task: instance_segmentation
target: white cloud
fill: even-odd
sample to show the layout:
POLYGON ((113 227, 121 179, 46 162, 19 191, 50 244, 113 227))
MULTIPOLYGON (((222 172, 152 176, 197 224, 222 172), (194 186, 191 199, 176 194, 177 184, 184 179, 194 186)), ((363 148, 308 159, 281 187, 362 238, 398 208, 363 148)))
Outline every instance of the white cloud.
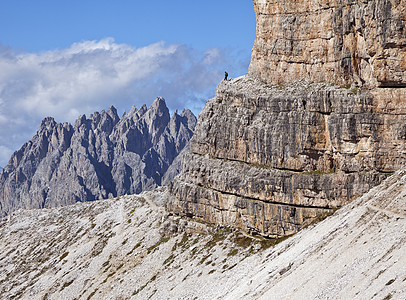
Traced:
POLYGON ((25 54, 17 55, 13 60, 2 60, 0 64, 3 71, 0 75, 0 82, 4 84, 0 88, 0 95, 8 103, 13 102, 16 109, 36 116, 52 115, 58 118, 64 118, 67 110, 72 107, 80 111, 83 105, 87 106, 111 101, 111 97, 121 90, 127 88, 136 81, 145 80, 160 71, 160 62, 171 58, 177 50, 177 45, 172 45, 167 47, 162 43, 154 44, 144 48, 137 49, 124 45, 117 45, 110 38, 99 42, 91 41, 75 44, 70 48, 65 50, 51 51, 38 54, 25 54))
MULTIPOLYGON (((82 113, 90 114, 113 105, 120 111, 128 109, 134 104, 138 107, 145 103, 150 104, 156 96, 163 96, 172 110, 177 109, 190 108, 199 113, 206 100, 214 94, 216 86, 221 79, 225 68, 235 61, 231 53, 225 56, 225 51, 215 48, 202 52, 183 45, 166 45, 163 41, 141 48, 137 48, 124 44, 117 44, 110 38, 98 41, 85 41, 73 44, 70 48, 38 53, 16 53, 10 48, 0 47, 0 143, 1 147, 0 166, 4 166, 9 157, 5 158, 12 149, 16 150, 33 135, 44 117, 52 116, 59 122, 67 121, 72 122, 82 113)), ((249 57, 233 69, 244 73, 248 65, 249 57)))

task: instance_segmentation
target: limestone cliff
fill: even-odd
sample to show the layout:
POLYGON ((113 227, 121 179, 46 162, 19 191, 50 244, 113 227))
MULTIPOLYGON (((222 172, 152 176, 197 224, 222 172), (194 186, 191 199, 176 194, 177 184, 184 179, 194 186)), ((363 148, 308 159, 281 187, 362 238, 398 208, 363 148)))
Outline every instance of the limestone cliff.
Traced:
MULTIPOLYGON (((319 216, 354 200, 406 163, 406 93, 404 88, 406 72, 403 63, 405 53, 404 42, 404 21, 405 3, 401 1, 392 4, 388 1, 350 1, 342 3, 320 1, 300 2, 288 1, 254 1, 257 18, 257 37, 253 51, 249 74, 240 78, 219 83, 215 98, 208 101, 200 116, 189 154, 185 157, 182 171, 170 187, 174 198, 167 206, 176 213, 193 216, 207 222, 230 225, 267 236, 280 236, 294 233, 319 216), (347 40, 347 29, 342 27, 347 20, 346 10, 352 11, 350 21, 361 25, 368 38, 376 31, 377 40, 373 44, 364 43, 363 47, 378 56, 370 59, 370 66, 360 63, 357 70, 353 65, 360 50, 354 40, 347 40), (314 56, 306 50, 323 48, 325 39, 317 35, 328 34, 331 48, 314 56), (286 46, 287 41, 292 41, 293 49, 286 46), (392 47, 383 47, 390 39, 392 47), (332 18, 337 14, 343 18, 332 18), (282 36, 285 41, 279 43, 282 36), (345 55, 349 51, 349 60, 345 55), (336 84, 350 83, 344 86, 336 84)), ((358 32, 351 24, 350 29, 358 32)))
POLYGON ((284 83, 303 78, 316 82, 325 81, 333 82, 340 85, 355 82, 361 85, 371 87, 384 86, 399 87, 406 87, 406 0, 335 0, 331 1, 319 0, 300 1, 290 0, 253 0, 254 6, 257 18, 257 35, 252 54, 250 73, 260 77, 267 82, 284 83))
POLYGON ((196 118, 190 110, 185 110, 179 115, 176 111, 171 118, 168 109, 163 98, 157 98, 149 109, 144 105, 139 109, 133 108, 120 119, 115 108, 93 114, 87 119, 85 114, 78 118, 73 126, 67 123, 59 124, 51 117, 43 120, 36 135, 19 150, 12 155, 9 163, 0 175, 0 217, 20 208, 45 208, 101 199, 136 193, 151 189, 162 184, 163 179, 167 181, 175 176, 180 168, 175 157, 188 145, 196 123, 196 118), (175 159, 176 165, 171 166, 175 159))

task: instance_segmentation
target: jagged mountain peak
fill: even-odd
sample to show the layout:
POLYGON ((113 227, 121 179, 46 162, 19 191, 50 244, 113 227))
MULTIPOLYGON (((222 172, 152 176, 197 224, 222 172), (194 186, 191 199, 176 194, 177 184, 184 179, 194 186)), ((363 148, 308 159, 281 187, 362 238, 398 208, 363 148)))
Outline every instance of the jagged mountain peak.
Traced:
POLYGON ((83 115, 79 116, 77 120, 75 121, 74 126, 75 129, 79 128, 79 127, 85 123, 87 119, 86 120, 86 116, 85 114, 81 114, 83 115))
POLYGON ((194 127, 195 128, 197 123, 197 119, 194 115, 191 110, 187 109, 183 109, 182 113, 179 115, 187 120, 188 120, 188 126, 190 129, 194 131, 194 127))
POLYGON ((169 110, 167 107, 164 99, 158 96, 142 117, 143 120, 148 128, 148 131, 152 139, 152 143, 156 143, 163 131, 163 124, 167 124, 170 120, 169 110))
POLYGON ((147 118, 150 118, 156 116, 162 117, 165 119, 170 119, 169 110, 163 97, 157 97, 151 105, 146 112, 147 116, 147 118))
POLYGON ((190 109, 183 109, 180 115, 183 116, 185 116, 194 115, 190 109))
POLYGON ((49 130, 55 126, 56 124, 56 122, 53 117, 47 117, 43 119, 40 125, 40 130, 45 129, 49 130))
POLYGON ((135 105, 133 105, 128 113, 129 114, 133 114, 137 112, 138 110, 135 105))
POLYGON ((171 135, 182 134, 183 130, 187 130, 194 131, 194 128, 197 121, 196 117, 192 114, 193 115, 183 115, 185 116, 180 115, 176 112, 174 112, 170 120, 169 130, 170 130, 171 135))
POLYGON ((150 109, 159 110, 163 110, 163 111, 167 109, 166 103, 164 98, 160 97, 157 97, 154 101, 150 107, 150 109))
POLYGON ((95 112, 87 119, 83 114, 75 121, 74 126, 67 123, 60 124, 50 117, 43 120, 37 134, 19 150, 13 154, 4 174, 0 178, 0 216, 19 208, 39 208, 70 204, 80 201, 89 201, 126 194, 138 193, 146 189, 151 189, 161 184, 161 178, 177 156, 188 143, 193 133, 191 129, 184 130, 180 133, 169 130, 170 125, 169 111, 163 98, 157 98, 148 109, 145 104, 138 110, 134 107, 120 119, 113 105, 107 111, 95 112))
POLYGON ((145 113, 148 109, 148 107, 144 104, 143 104, 138 111, 138 112, 140 116, 145 113))
POLYGON ((107 111, 107 114, 113 119, 119 119, 119 117, 117 113, 117 109, 112 105, 107 111))

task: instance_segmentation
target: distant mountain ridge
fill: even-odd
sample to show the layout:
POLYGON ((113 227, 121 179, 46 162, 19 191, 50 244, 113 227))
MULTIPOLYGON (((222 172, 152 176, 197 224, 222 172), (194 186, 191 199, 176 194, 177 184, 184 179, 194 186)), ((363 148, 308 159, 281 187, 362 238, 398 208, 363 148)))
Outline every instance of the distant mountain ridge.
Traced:
POLYGON ((120 119, 113 105, 106 111, 96 112, 87 119, 85 115, 80 116, 73 125, 67 123, 59 124, 52 117, 44 118, 36 135, 11 156, 9 163, 0 176, 0 217, 20 208, 42 208, 68 205, 77 202, 90 201, 137 193, 154 188, 172 179, 178 172, 180 161, 175 159, 182 150, 189 145, 196 123, 196 118, 190 110, 184 110, 180 115, 176 112, 170 117, 164 98, 157 98, 149 108, 145 105, 138 109, 134 107, 120 119), (174 159, 177 164, 172 166, 174 159))

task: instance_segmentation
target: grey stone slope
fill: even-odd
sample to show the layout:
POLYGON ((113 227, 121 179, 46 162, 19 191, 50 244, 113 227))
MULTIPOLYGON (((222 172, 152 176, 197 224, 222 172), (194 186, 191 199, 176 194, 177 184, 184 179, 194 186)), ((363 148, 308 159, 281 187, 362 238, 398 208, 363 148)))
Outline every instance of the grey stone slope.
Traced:
POLYGON ((323 221, 309 227, 276 245, 268 244, 271 240, 249 237, 229 228, 209 226, 196 222, 192 219, 172 216, 166 212, 164 206, 170 196, 165 187, 135 195, 57 208, 36 210, 20 210, 0 220, 0 299, 225 299, 403 299, 406 292, 406 209, 406 170, 397 173, 360 198, 347 205, 323 221))
POLYGON ((406 262, 406 170, 403 169, 355 201, 339 210, 331 217, 311 228, 304 230, 276 247, 266 255, 261 265, 252 268, 250 280, 254 283, 250 286, 247 281, 241 280, 235 285, 236 289, 225 298, 232 299, 240 299, 244 294, 245 299, 405 299, 406 291, 406 271, 404 267, 406 262))
MULTIPOLYGON (((73 125, 67 123, 59 124, 52 118, 45 118, 35 136, 12 155, 8 165, 4 169, 0 176, 0 217, 20 208, 46 208, 113 197, 121 195, 137 193, 151 189, 162 184, 162 178, 175 158, 189 142, 197 119, 188 109, 179 114, 175 112, 171 118, 168 109, 163 98, 157 98, 149 108, 144 105, 139 109, 133 108, 120 119, 115 108, 111 107, 106 111, 96 112, 88 118, 84 115, 80 116, 73 125)), ((176 172, 171 172, 173 177, 176 172)))

